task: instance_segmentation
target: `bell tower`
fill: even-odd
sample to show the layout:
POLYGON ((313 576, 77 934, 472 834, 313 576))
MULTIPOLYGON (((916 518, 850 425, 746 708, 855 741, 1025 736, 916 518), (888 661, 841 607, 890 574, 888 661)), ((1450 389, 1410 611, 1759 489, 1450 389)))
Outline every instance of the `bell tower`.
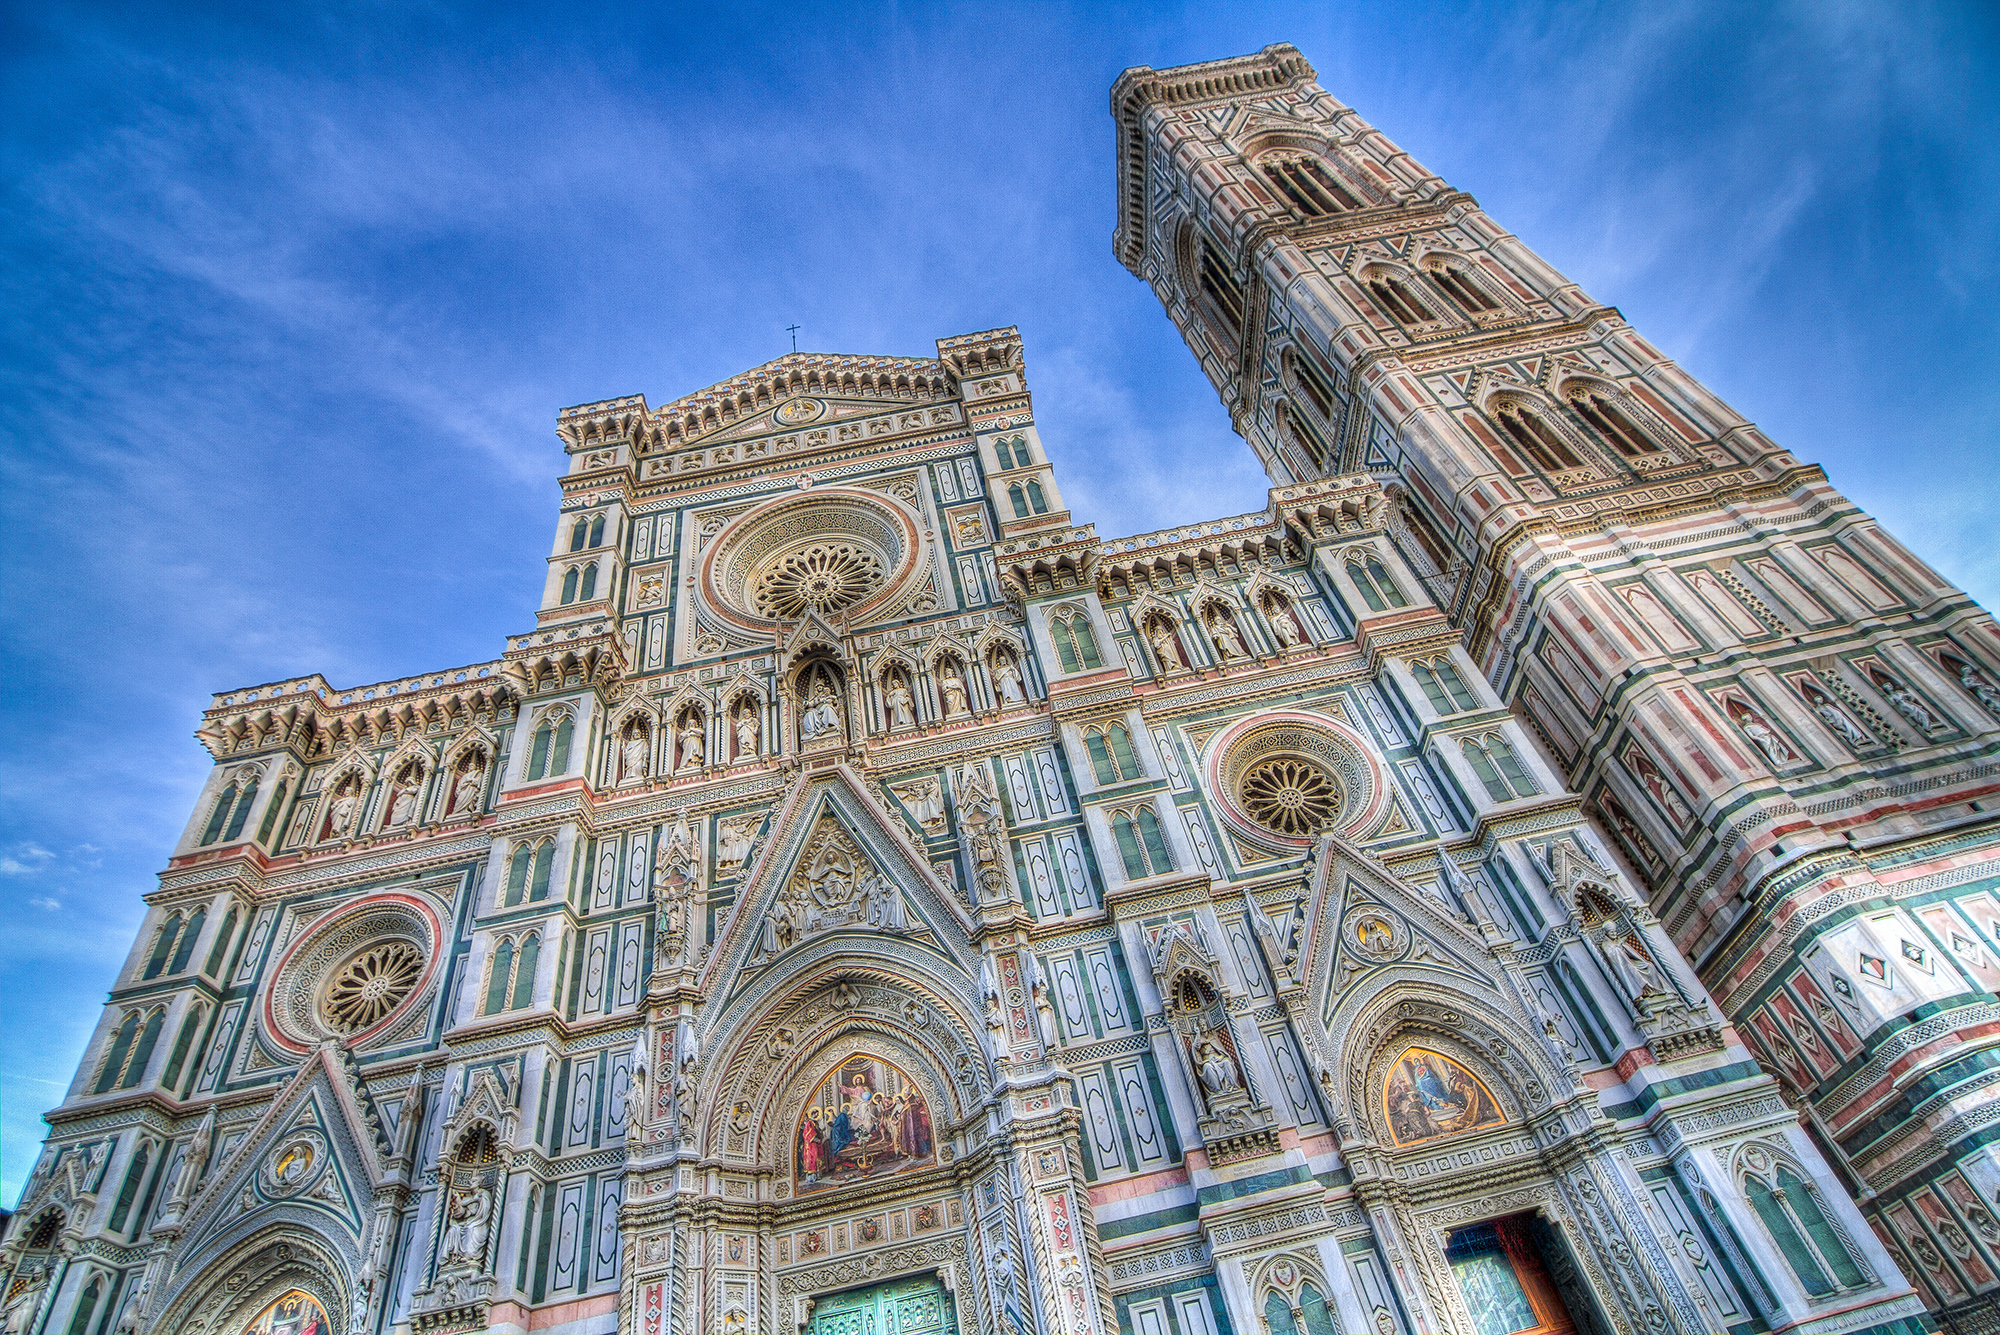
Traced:
POLYGON ((1989 1307, 2000 1286, 2000 1100, 1981 1086, 2000 1009, 2000 635, 1992 618, 1837 491, 1822 470, 1770 439, 1452 187, 1325 90, 1298 49, 1279 44, 1242 58, 1121 75, 1110 95, 1118 142, 1117 258, 1153 288, 1277 487, 1366 473, 1391 499, 1390 537, 1512 712, 1535 730, 1566 782, 1650 892, 1653 910, 1796 1104, 1897 1259, 1947 1317, 1989 1307))

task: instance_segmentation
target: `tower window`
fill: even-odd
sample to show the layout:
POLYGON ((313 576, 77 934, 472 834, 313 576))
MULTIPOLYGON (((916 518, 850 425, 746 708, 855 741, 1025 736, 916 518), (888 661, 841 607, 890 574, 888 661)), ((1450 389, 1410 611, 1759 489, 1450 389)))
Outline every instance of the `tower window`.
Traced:
POLYGON ((1602 439, 1628 459, 1658 452, 1658 448, 1620 407, 1612 396, 1593 389, 1574 391, 1570 396, 1571 405, 1602 439))
POLYGON ((1198 283, 1222 322, 1224 331, 1232 340, 1239 338, 1244 324, 1245 304, 1242 287, 1224 260, 1203 236, 1199 242, 1198 283))
POLYGON ((88 1335, 89 1324, 101 1296, 102 1279, 98 1276, 93 1276, 84 1290, 68 1328, 68 1335, 88 1335))
POLYGON ((580 571, 573 567, 566 572, 562 583, 561 598, 561 604, 567 606, 576 600, 580 571))
POLYGON ((1493 801, 1502 802, 1537 795, 1538 789, 1522 767, 1509 744, 1498 733, 1483 736, 1463 738, 1460 742, 1462 753, 1493 801))
POLYGON ((1299 387, 1323 420, 1332 425, 1334 419, 1334 406, 1337 395, 1310 356, 1297 356, 1292 359, 1294 374, 1299 387))
POLYGON ((93 1092, 100 1094, 135 1087, 143 1077, 157 1043, 164 1023, 165 1011, 164 1006, 143 1017, 136 1011, 129 1013, 115 1032, 111 1047, 93 1092))
POLYGON ((1019 483, 1009 484, 1008 493, 1015 518, 1023 518, 1028 517, 1030 513, 1024 490, 1019 483))
POLYGON ((1496 418, 1500 425, 1529 456, 1537 464, 1548 471, 1557 472, 1580 467, 1583 463, 1565 441, 1533 410, 1511 401, 1501 404, 1496 410, 1496 418))
POLYGON ((1062 671, 1068 673, 1101 668, 1102 662, 1087 615, 1081 611, 1072 609, 1058 614, 1051 621, 1051 636, 1062 671))
POLYGON ((1046 496, 1037 479, 1030 479, 1026 485, 1027 498, 1030 508, 1035 515, 1045 514, 1047 510, 1046 496))
POLYGON ((1452 265, 1440 262, 1432 265, 1429 271, 1432 279, 1451 301, 1468 314, 1480 314, 1500 310, 1499 305, 1468 276, 1452 265))
POLYGON ((585 519, 579 517, 572 526, 568 551, 577 552, 586 548, 588 529, 585 519))
POLYGON ((996 443, 996 453, 1000 468, 1005 469, 1031 467, 1032 461, 1025 439, 1018 436, 1000 439, 996 443))
POLYGON ((1319 217, 1363 207, 1362 201, 1350 190, 1333 177, 1318 161, 1303 159, 1267 161, 1262 166, 1263 175, 1300 217, 1319 217))
POLYGON ((1172 871, 1173 867, 1156 815, 1149 805, 1130 811, 1119 810, 1110 813, 1111 830, 1120 852, 1128 880, 1135 880, 1172 871))
POLYGON ((285 802, 288 792, 289 784, 288 780, 281 780, 269 804, 256 836, 257 842, 268 845, 278 818, 285 802))
POLYGON ((206 1013, 202 1007, 196 1006, 190 1009, 184 1018, 162 1078, 162 1087, 171 1090, 178 1080, 185 1065, 186 1059, 206 1013))
POLYGON ((531 1004, 539 956, 539 935, 531 932, 521 940, 518 950, 512 938, 502 938, 495 949, 483 1013, 490 1016, 507 1009, 521 1009, 531 1004))
POLYGON ((227 947, 232 939, 239 915, 236 907, 231 907, 224 918, 202 971, 204 975, 218 978, 225 959, 227 947))
POLYGON ((581 601, 590 601, 595 595, 598 576, 598 565, 594 562, 584 567, 579 595, 581 601))
POLYGON ((1412 672, 1435 710, 1441 715, 1470 711, 1478 707, 1476 699, 1467 688, 1453 666, 1446 660, 1412 663, 1412 672))
POLYGON ((545 715, 533 733, 526 777, 530 780, 559 776, 566 771, 573 730, 573 721, 566 711, 553 717, 545 715))
POLYGON ((149 980, 159 976, 165 969, 181 930, 183 919, 179 913, 173 913, 162 925, 142 976, 149 980))
POLYGON ((186 968, 205 924, 206 908, 199 908, 189 918, 167 972, 171 974, 178 974, 186 968))
POLYGON ((592 548, 601 546, 604 539, 605 517, 601 514, 593 519, 589 532, 587 545, 592 548))
POLYGON ((1774 1181, 1758 1174, 1746 1174, 1743 1180, 1744 1194, 1802 1286, 1814 1297, 1825 1297, 1837 1289, 1862 1288, 1871 1282, 1837 1228, 1825 1213, 1817 1189, 1783 1164, 1778 1164, 1774 1181))
POLYGON ((1419 325, 1433 322, 1436 318, 1398 276, 1390 274, 1378 274, 1367 278, 1367 285, 1392 318, 1405 325, 1419 325))

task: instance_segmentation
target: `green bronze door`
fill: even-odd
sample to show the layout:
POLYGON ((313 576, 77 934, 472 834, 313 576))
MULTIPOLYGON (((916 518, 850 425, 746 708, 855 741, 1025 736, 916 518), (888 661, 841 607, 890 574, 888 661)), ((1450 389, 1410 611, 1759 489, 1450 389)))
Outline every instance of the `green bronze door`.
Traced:
POLYGON ((805 1335, 957 1335, 952 1302, 935 1276, 853 1290, 816 1300, 805 1335))

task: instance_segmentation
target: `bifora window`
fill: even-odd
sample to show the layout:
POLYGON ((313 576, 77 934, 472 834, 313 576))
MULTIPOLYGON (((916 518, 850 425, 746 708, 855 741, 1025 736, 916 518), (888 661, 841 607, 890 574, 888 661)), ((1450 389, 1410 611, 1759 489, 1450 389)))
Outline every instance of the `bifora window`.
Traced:
POLYGON ((386 941, 372 945, 342 964, 331 979, 322 1008, 326 1023, 341 1033, 354 1033, 368 1028, 397 1008, 415 989, 424 968, 423 952, 409 941, 386 941))
POLYGON ((1259 824, 1281 835, 1297 838, 1313 834, 1339 813, 1340 784, 1328 770, 1307 758, 1292 756, 1278 756, 1261 762, 1244 773, 1239 799, 1245 812, 1259 824))
POLYGON ((783 557, 755 576, 750 597, 758 612, 772 619, 799 619, 809 611, 830 614, 862 601, 884 586, 888 574, 875 554, 854 543, 820 543, 783 557))

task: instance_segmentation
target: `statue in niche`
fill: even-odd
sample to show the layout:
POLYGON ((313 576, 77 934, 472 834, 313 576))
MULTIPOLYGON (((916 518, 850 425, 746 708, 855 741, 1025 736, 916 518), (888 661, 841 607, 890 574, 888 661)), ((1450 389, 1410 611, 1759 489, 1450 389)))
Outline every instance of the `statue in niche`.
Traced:
POLYGON ((967 691, 956 661, 947 657, 939 662, 939 681, 947 719, 968 716, 967 691))
POLYGON ((25 1335, 28 1324, 39 1308, 48 1274, 39 1268, 30 1272, 24 1266, 17 1270, 13 1289, 0 1312, 0 1329, 11 1335, 25 1335))
POLYGON ((419 778, 415 767, 405 769, 399 777, 392 791, 385 827, 392 828, 408 824, 416 814, 419 778))
POLYGON ((1272 626, 1275 637, 1281 650, 1286 650, 1299 646, 1304 638, 1286 600, 1274 593, 1267 595, 1263 605, 1266 615, 1272 626))
POLYGON ((734 726, 738 760, 755 758, 759 753, 760 729, 756 703, 746 701, 739 707, 734 726))
POLYGON ((628 782, 645 777, 648 771, 649 753, 649 738, 643 723, 636 719, 626 725, 625 738, 622 749, 622 779, 628 782))
POLYGON ((722 822, 718 829, 718 846, 717 863, 719 867, 733 869, 741 867, 747 860, 753 846, 755 834, 763 819, 762 814, 753 814, 722 822))
POLYGON ((884 695, 884 702, 893 730, 914 727, 913 698, 906 682, 900 672, 892 672, 887 679, 884 695))
POLYGON ((1208 614, 1208 624, 1211 638, 1222 661, 1227 662, 1243 659, 1248 657, 1243 641, 1227 611, 1219 607, 1210 607, 1208 614))
POLYGON ((1728 714, 1773 767, 1783 767, 1796 763, 1799 757, 1763 716, 1740 699, 1730 699, 1727 705, 1728 714))
POLYGON ((1184 667, 1176 634, 1172 626, 1165 618, 1156 616, 1147 620, 1145 634, 1154 651, 1162 670, 1170 672, 1184 667))
POLYGON ((1844 741, 1857 750, 1866 750, 1876 745, 1873 738, 1861 730, 1827 694, 1809 683, 1801 683, 1801 692, 1818 717, 1844 741))
POLYGON ((486 1246, 490 1231, 492 1206, 489 1193, 482 1185, 468 1187, 453 1187, 448 1201, 444 1264, 479 1270, 484 1268, 486 1246))
POLYGON ((1961 686, 1984 708, 1996 717, 2000 719, 2000 690, 1996 690, 1970 663, 1959 660, 1957 670, 1957 678, 1961 686))
POLYGON ((338 838, 346 835, 352 830, 360 800, 360 782, 358 778, 351 777, 342 784, 331 805, 325 837, 338 838))
POLYGON ((691 710, 683 715, 677 734, 680 753, 678 773, 701 769, 705 761, 705 730, 701 716, 697 711, 691 710))
POLYGON ((1026 703, 1023 674, 1012 653, 1003 649, 995 652, 991 664, 991 674, 1004 706, 1018 706, 1026 703))
POLYGON ((928 834, 937 834, 943 830, 945 815, 941 787, 936 779, 925 779, 895 786, 893 791, 928 834))
POLYGON ((1234 1062, 1218 1043, 1210 1039, 1203 1039, 1195 1050, 1195 1064, 1202 1084, 1209 1096, 1225 1094, 1241 1088, 1234 1062))
POLYGON ((484 774, 484 753, 474 752, 462 763, 456 782, 451 802, 451 814, 461 814, 476 811, 480 805, 484 774))
POLYGON ((830 666, 820 663, 809 667, 798 679, 801 703, 799 722, 799 732, 802 744, 812 746, 836 743, 844 737, 837 677, 830 666))
POLYGON ((1896 710, 1923 735, 1937 731, 1942 727, 1936 717, 1908 686, 1878 671, 1871 675, 1875 683, 1896 710))
POLYGON ((1638 938, 1614 920, 1600 924, 1593 939, 1614 979, 1632 1001, 1642 1003, 1649 997, 1670 995, 1657 965, 1638 938))
POLYGON ((1677 826, 1685 827, 1694 821, 1693 813, 1677 790, 1648 758, 1636 750, 1627 753, 1627 766, 1667 812, 1677 826))

